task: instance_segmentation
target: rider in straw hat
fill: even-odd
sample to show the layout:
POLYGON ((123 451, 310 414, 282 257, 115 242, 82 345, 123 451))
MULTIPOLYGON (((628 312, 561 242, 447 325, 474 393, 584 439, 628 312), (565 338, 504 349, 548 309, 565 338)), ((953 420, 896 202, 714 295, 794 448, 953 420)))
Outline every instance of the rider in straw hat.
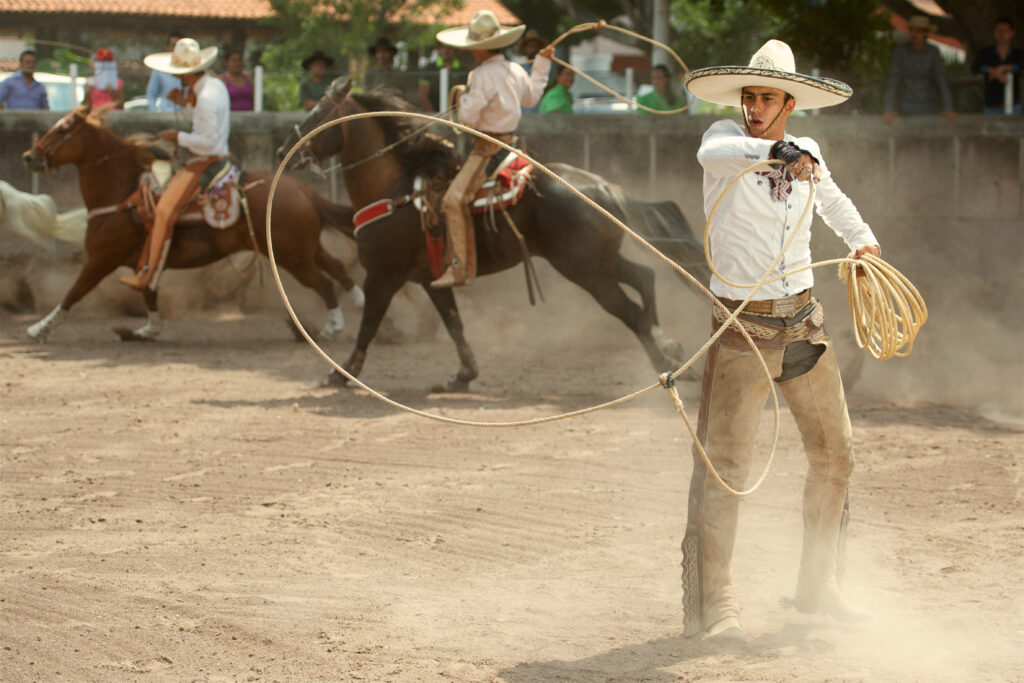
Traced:
MULTIPOLYGON (((809 295, 813 280, 810 270, 784 275, 811 263, 809 225, 797 225, 810 194, 806 179, 816 183, 815 205, 819 214, 857 255, 880 253, 874 235, 846 195, 835 185, 815 140, 786 134, 787 117, 796 109, 816 109, 841 103, 852 94, 850 87, 838 81, 798 74, 789 45, 771 39, 755 53, 748 66, 711 67, 692 72, 686 82, 697 98, 742 109, 742 126, 731 120, 717 121, 705 132, 697 157, 704 170, 704 210, 709 213, 725 187, 745 168, 758 161, 778 159, 784 164, 744 177, 723 196, 710 231, 711 260, 718 273, 709 286, 728 311, 736 308, 751 290, 737 285, 760 282, 794 231, 799 231, 770 276, 783 276, 760 288, 739 318, 760 351, 799 428, 809 464, 804 491, 804 534, 802 559, 794 606, 802 612, 827 614, 846 622, 867 616, 843 597, 838 586, 843 532, 848 515, 847 486, 853 463, 851 430, 840 375, 820 304, 809 295)), ((686 533, 682 544, 685 635, 745 640, 730 574, 730 564, 737 524, 739 499, 719 486, 694 447, 694 467, 690 487, 686 533)), ((754 435, 771 388, 756 355, 735 326, 722 335, 707 353, 700 404, 698 435, 716 472, 734 489, 743 489, 752 462, 754 435)), ((715 305, 712 326, 717 330, 728 315, 715 305)))
POLYGON ((216 60, 218 47, 201 48, 193 38, 183 38, 177 41, 172 52, 164 52, 148 55, 144 60, 145 65, 154 70, 177 76, 183 86, 192 88, 188 102, 179 91, 171 91, 167 97, 181 106, 192 105, 191 114, 194 130, 190 133, 169 129, 160 132, 161 137, 188 149, 193 154, 186 165, 172 177, 156 204, 153 226, 137 272, 132 277, 120 278, 123 283, 140 290, 148 286, 155 291, 166 258, 175 220, 183 208, 198 194, 201 175, 208 166, 228 156, 230 100, 224 81, 205 72, 216 60))
MULTIPOLYGON (((525 25, 513 27, 501 26, 491 10, 482 10, 476 13, 468 26, 447 29, 438 33, 437 40, 441 43, 470 51, 478 65, 469 75, 467 90, 459 97, 458 109, 460 121, 511 145, 516 140, 514 134, 521 117, 521 105, 532 106, 540 100, 547 80, 553 48, 549 46, 539 52, 530 75, 519 65, 506 60, 501 50, 517 42, 525 30, 525 25)), ((466 283, 475 277, 476 267, 475 241, 469 203, 485 179, 485 169, 489 160, 501 148, 482 139, 477 139, 471 153, 452 182, 443 199, 442 205, 447 224, 452 262, 441 277, 430 284, 434 287, 449 287, 466 283)))

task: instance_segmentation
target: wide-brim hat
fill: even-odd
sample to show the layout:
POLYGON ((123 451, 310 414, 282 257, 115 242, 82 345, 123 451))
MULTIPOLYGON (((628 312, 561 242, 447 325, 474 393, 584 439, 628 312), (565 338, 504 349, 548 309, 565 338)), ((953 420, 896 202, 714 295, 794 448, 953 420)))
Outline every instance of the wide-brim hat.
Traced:
POLYGON ((436 37, 439 42, 458 48, 470 50, 500 49, 516 43, 526 30, 525 24, 513 27, 501 25, 492 11, 488 10, 481 10, 476 13, 468 26, 451 28, 440 31, 436 37))
POLYGON ((320 49, 316 49, 313 53, 302 60, 301 65, 304 70, 308 70, 309 66, 313 61, 320 60, 324 61, 328 68, 334 65, 335 59, 323 53, 320 49))
POLYGON ((931 22, 929 18, 923 15, 913 15, 907 23, 907 28, 914 28, 923 29, 931 33, 936 33, 938 30, 938 26, 931 22))
POLYGON ((532 42, 540 43, 542 47, 548 44, 549 42, 546 38, 542 37, 540 33, 534 29, 530 28, 525 33, 517 42, 517 53, 524 54, 525 46, 532 42))
POLYGON ((158 71, 175 75, 179 75, 204 71, 214 64, 219 51, 216 46, 199 49, 199 44, 193 38, 181 38, 176 43, 172 52, 161 52, 148 55, 143 60, 145 65, 151 69, 158 71))
POLYGON ((376 42, 368 47, 368 51, 371 56, 375 55, 377 50, 381 48, 391 51, 392 55, 397 54, 398 48, 394 45, 391 42, 387 37, 379 37, 376 42))
POLYGON ((852 88, 841 81, 796 73, 793 52, 786 43, 778 40, 768 40, 752 57, 748 66, 724 66, 699 69, 690 73, 686 80, 686 87, 695 97, 719 105, 737 107, 741 106, 741 92, 744 87, 758 86, 779 89, 791 95, 796 101, 795 109, 816 109, 840 104, 852 95, 852 88))

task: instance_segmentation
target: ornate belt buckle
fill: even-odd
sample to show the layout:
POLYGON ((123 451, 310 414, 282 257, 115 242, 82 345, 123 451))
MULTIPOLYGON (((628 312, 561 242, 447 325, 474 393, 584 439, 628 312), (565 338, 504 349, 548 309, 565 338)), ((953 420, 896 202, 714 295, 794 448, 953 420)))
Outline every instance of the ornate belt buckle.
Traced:
POLYGON ((797 311, 797 296, 791 296, 781 299, 772 300, 772 315, 778 317, 792 317, 797 311))

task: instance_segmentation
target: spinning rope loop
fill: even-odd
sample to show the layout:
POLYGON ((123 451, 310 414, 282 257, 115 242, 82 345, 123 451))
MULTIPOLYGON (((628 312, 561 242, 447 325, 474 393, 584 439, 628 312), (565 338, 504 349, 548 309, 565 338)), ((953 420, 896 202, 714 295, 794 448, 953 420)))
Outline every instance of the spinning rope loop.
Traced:
MULTIPOLYGON (((550 46, 556 46, 563 40, 573 34, 591 30, 595 31, 605 29, 615 31, 639 39, 663 50, 672 56, 677 63, 682 67, 684 76, 691 71, 678 54, 669 46, 639 33, 608 23, 603 19, 598 21, 582 23, 571 28, 551 42, 550 46)), ((688 110, 689 104, 669 110, 657 110, 637 102, 633 102, 613 89, 595 79, 583 71, 556 57, 552 57, 551 61, 581 76, 592 84, 615 97, 648 113, 660 115, 672 115, 688 110)))
MULTIPOLYGON (((754 284, 732 285, 751 289, 750 293, 701 347, 676 371, 663 373, 656 383, 614 400, 570 412, 519 421, 491 422, 460 419, 420 410, 396 401, 382 394, 352 375, 325 352, 309 334, 297 316, 284 289, 274 254, 272 235, 272 207, 280 178, 294 155, 315 136, 328 128, 351 121, 369 118, 417 118, 445 124, 459 132, 468 133, 521 156, 613 223, 642 246, 688 281, 717 306, 727 310, 711 292, 691 274, 606 210, 551 170, 524 152, 468 126, 418 113, 398 111, 374 111, 347 115, 320 125, 295 143, 282 160, 271 183, 266 212, 267 253, 276 286, 289 315, 306 342, 335 370, 378 400, 397 409, 425 418, 447 424, 486 428, 509 428, 544 424, 587 414, 626 403, 662 386, 667 390, 706 466, 719 485, 734 496, 747 496, 757 490, 766 478, 774 459, 779 432, 780 408, 774 381, 762 355, 750 335, 736 320, 761 287, 783 276, 770 277, 798 232, 807 220, 813 205, 814 187, 812 183, 807 202, 796 228, 760 281, 754 284), (752 486, 742 491, 732 488, 720 476, 710 461, 685 410, 674 381, 688 370, 730 327, 740 333, 753 350, 770 385, 774 415, 774 429, 771 448, 764 470, 752 486)), ((907 278, 880 258, 866 255, 858 259, 848 257, 815 263, 785 274, 840 263, 840 277, 845 280, 858 344, 880 359, 909 355, 917 332, 926 320, 927 314, 923 299, 907 278), (864 277, 856 276, 858 266, 866 273, 864 277)), ((704 233, 705 253, 713 274, 724 280, 711 263, 708 247, 712 219, 726 193, 746 174, 782 161, 770 160, 756 163, 741 171, 723 190, 709 214, 704 233)))

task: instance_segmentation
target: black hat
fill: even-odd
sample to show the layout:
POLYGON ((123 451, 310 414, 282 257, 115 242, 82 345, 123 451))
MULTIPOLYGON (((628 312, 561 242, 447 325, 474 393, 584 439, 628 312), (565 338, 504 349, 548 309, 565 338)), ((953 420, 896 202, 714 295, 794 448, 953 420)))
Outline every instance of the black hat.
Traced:
POLYGON ((390 42, 390 40, 386 37, 379 37, 375 43, 368 47, 368 51, 371 56, 375 55, 377 48, 384 48, 390 51, 393 55, 398 53, 398 48, 390 42))
POLYGON ((316 60, 321 60, 325 62, 328 68, 335 64, 335 60, 331 57, 323 53, 321 49, 317 49, 310 55, 301 61, 301 65, 304 70, 308 70, 310 63, 316 60))

